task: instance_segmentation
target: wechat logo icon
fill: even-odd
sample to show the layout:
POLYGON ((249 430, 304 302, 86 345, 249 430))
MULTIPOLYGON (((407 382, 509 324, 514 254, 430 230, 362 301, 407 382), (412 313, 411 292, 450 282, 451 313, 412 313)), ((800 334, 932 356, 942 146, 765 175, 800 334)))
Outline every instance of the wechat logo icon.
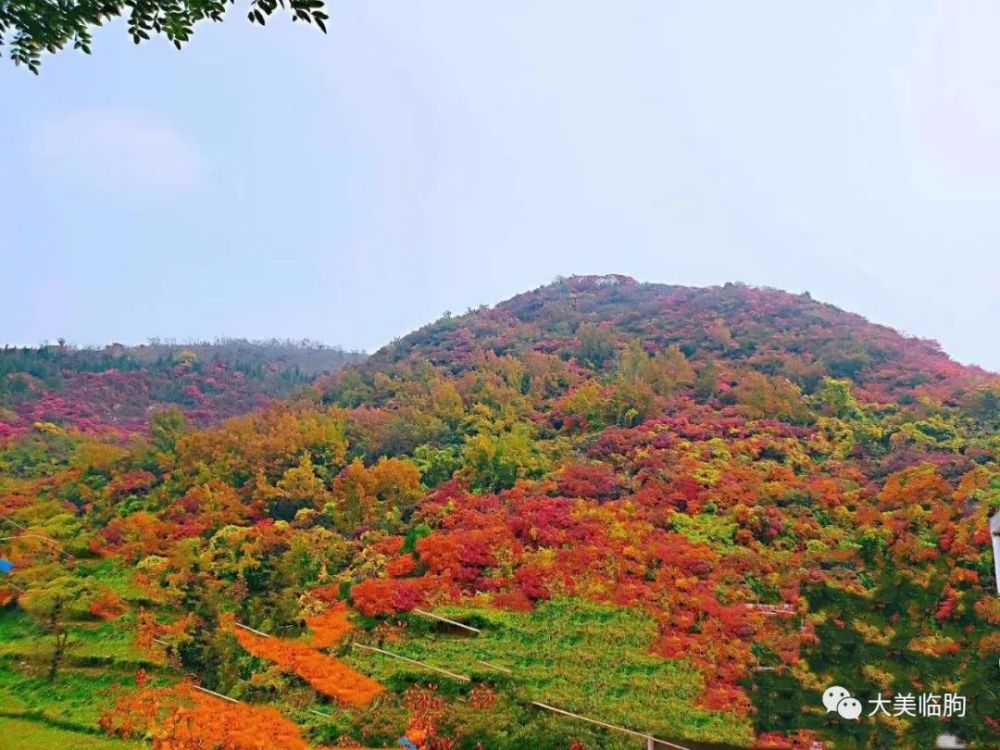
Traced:
POLYGON ((857 719, 862 712, 862 705, 860 701, 852 697, 847 689, 839 686, 831 686, 823 693, 822 701, 828 713, 835 712, 839 714, 843 719, 852 720, 857 719))

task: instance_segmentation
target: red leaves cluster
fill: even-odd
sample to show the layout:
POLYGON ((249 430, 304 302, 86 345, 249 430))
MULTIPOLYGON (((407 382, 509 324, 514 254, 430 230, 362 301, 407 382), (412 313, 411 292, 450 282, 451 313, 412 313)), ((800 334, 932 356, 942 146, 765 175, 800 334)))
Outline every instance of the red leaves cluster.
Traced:
POLYGON ((416 570, 417 564, 417 560, 411 555, 407 554, 398 557, 392 560, 387 564, 386 569, 389 576, 396 577, 403 577, 411 574, 416 570))
POLYGON ((351 591, 351 598, 358 611, 367 616, 382 616, 410 611, 425 601, 424 586, 414 580, 400 579, 369 579, 356 584, 351 591))
POLYGON ((116 476, 109 484, 107 490, 112 499, 120 499, 130 494, 144 491, 149 489, 156 481, 156 476, 150 472, 142 470, 137 471, 132 471, 116 476))
POLYGON ((98 595, 91 604, 89 608, 90 615, 106 620, 111 620, 116 619, 122 615, 127 611, 127 606, 123 600, 113 592, 109 590, 105 590, 98 595))
POLYGON ((595 463, 589 464, 576 463, 565 466, 562 470, 558 480, 559 493, 567 497, 591 498, 601 500, 614 499, 620 492, 620 485, 612 467, 602 463, 595 463))
POLYGON ((423 687, 414 685, 408 689, 404 697, 404 703, 410 714, 406 732, 406 737, 421 750, 452 750, 458 746, 454 740, 439 735, 440 726, 446 717, 448 707, 446 702, 437 692, 434 686, 423 687))

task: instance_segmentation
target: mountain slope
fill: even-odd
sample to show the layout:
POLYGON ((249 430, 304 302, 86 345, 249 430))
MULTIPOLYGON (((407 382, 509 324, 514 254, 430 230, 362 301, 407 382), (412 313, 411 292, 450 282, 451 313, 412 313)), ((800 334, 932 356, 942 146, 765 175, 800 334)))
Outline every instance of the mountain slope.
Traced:
POLYGON ((8 613, 25 633, 53 621, 53 601, 72 594, 77 609, 59 614, 84 632, 88 612, 122 612, 153 661, 170 645, 158 679, 195 675, 203 686, 253 703, 276 706, 314 742, 392 743, 404 732, 423 748, 626 748, 636 740, 544 712, 541 703, 673 741, 736 747, 926 747, 944 729, 985 747, 1000 741, 995 664, 1000 655, 1000 600, 995 593, 987 518, 1000 509, 1000 383, 994 375, 954 363, 937 348, 807 298, 735 285, 707 290, 640 284, 621 276, 566 279, 489 308, 439 320, 279 404, 202 431, 161 424, 148 439, 129 444, 44 428, 0 450, 0 466, 14 467, 0 481, 0 514, 66 545, 80 560, 73 568, 25 539, 9 552, 18 565, 8 613), (843 685, 866 706, 879 695, 960 694, 968 703, 964 717, 866 716, 852 723, 824 713, 820 696, 829 685, 843 685), (312 687, 329 654, 387 687, 370 705, 337 706, 312 687), (279 670, 247 654, 223 623, 232 619, 266 633, 296 639, 300 660, 279 670), (340 599, 354 610, 350 641, 313 655, 304 623, 340 599), (478 635, 426 619, 427 610, 479 629, 478 635), (385 656, 386 652, 432 665, 436 672, 385 656))

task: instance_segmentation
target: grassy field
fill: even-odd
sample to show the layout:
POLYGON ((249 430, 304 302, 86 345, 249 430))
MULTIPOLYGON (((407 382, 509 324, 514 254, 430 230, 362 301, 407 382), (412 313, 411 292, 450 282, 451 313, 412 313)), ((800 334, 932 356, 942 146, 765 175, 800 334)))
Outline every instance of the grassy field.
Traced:
POLYGON ((102 713, 110 709, 114 703, 116 686, 134 688, 134 681, 130 675, 110 673, 103 668, 66 670, 60 673, 53 682, 49 682, 43 673, 32 670, 24 673, 8 662, 0 663, 0 711, 8 715, 23 714, 42 717, 87 729, 97 729, 97 723, 102 713))
POLYGON ((8 718, 0 716, 0 735, 4 750, 138 750, 148 746, 140 742, 128 742, 65 729, 32 720, 19 718, 8 718))
MULTIPOLYGON (((385 643, 385 649, 493 685, 518 705, 536 701, 665 738, 748 744, 753 734, 748 720, 699 708, 695 705, 704 687, 700 672, 684 662, 664 660, 648 653, 656 632, 655 623, 642 612, 570 600, 558 600, 542 604, 533 612, 521 613, 481 608, 453 608, 440 610, 435 613, 482 628, 482 635, 466 636, 453 629, 442 629, 425 620, 412 619, 405 642, 385 643)), ((345 657, 353 666, 400 690, 408 683, 434 681, 460 691, 465 684, 375 653, 356 650, 345 657)), ((574 721, 546 715, 548 722, 574 721)))

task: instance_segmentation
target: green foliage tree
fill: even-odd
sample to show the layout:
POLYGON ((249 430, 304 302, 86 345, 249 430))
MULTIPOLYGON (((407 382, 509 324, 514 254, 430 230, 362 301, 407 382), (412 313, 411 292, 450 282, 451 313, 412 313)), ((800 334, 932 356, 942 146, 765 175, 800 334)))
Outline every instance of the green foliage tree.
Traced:
POLYGON ((518 479, 538 476, 545 471, 547 464, 545 458, 539 452, 532 437, 530 428, 524 424, 516 424, 511 430, 495 435, 480 433, 467 439, 464 454, 467 473, 474 489, 478 491, 497 491, 512 488, 518 479))
MULTIPOLYGON (((43 0, 0 0, 0 45, 6 44, 8 57, 16 64, 23 64, 36 74, 40 70, 41 52, 55 53, 69 46, 90 54, 93 30, 118 17, 127 17, 128 32, 135 43, 150 39, 154 35, 163 36, 179 49, 189 40, 196 24, 203 21, 221 22, 233 0, 84 0, 56 3, 43 0)), ((290 14, 294 20, 313 24, 325 32, 325 23, 328 19, 323 0, 252 0, 247 16, 250 21, 261 25, 280 8, 290 14)))
POLYGON ((734 395, 744 414, 751 419, 776 419, 795 422, 807 421, 809 417, 807 406, 798 387, 785 378, 769 378, 761 373, 750 371, 734 391, 734 395))
POLYGON ((152 444, 158 451, 169 452, 173 450, 177 441, 183 433, 187 425, 183 414, 175 406, 165 410, 157 412, 150 421, 150 433, 152 444))
POLYGON ((277 484, 278 489, 282 491, 291 500, 303 506, 309 504, 321 505, 325 497, 325 486, 321 479, 317 477, 309 452, 303 452, 297 466, 287 469, 277 484))
POLYGON ((714 360, 709 360, 696 372, 694 384, 696 398, 703 403, 716 397, 718 393, 718 370, 714 360))
POLYGON ((850 381, 825 378, 822 389, 817 396, 817 402, 824 411, 835 417, 846 419, 860 416, 860 409, 851 392, 851 386, 850 381))
POLYGON ((591 323, 582 323, 577 333, 578 344, 574 354, 581 363, 594 370, 601 370, 606 362, 613 358, 616 350, 613 337, 610 331, 606 329, 591 323))
POLYGON ((81 618, 87 615, 89 604, 93 601, 95 592, 90 582, 70 575, 62 575, 48 581, 34 585, 28 596, 24 597, 20 603, 21 608, 29 613, 53 639, 53 644, 47 667, 47 677, 50 682, 55 679, 65 659, 66 653, 71 644, 67 624, 70 618, 81 618))
POLYGON ((683 352, 675 344, 650 356, 638 340, 633 340, 623 353, 618 368, 619 382, 642 383, 649 386, 656 395, 667 396, 694 383, 695 373, 683 352))
POLYGON ((414 461, 420 471, 423 483, 429 487, 434 487, 450 479, 455 472, 461 468, 462 464, 458 448, 453 445, 438 449, 426 444, 417 447, 414 453, 414 461))
POLYGON ((997 422, 1000 418, 1000 383, 994 383, 973 390, 965 395, 961 402, 962 409, 975 420, 988 424, 997 422))

